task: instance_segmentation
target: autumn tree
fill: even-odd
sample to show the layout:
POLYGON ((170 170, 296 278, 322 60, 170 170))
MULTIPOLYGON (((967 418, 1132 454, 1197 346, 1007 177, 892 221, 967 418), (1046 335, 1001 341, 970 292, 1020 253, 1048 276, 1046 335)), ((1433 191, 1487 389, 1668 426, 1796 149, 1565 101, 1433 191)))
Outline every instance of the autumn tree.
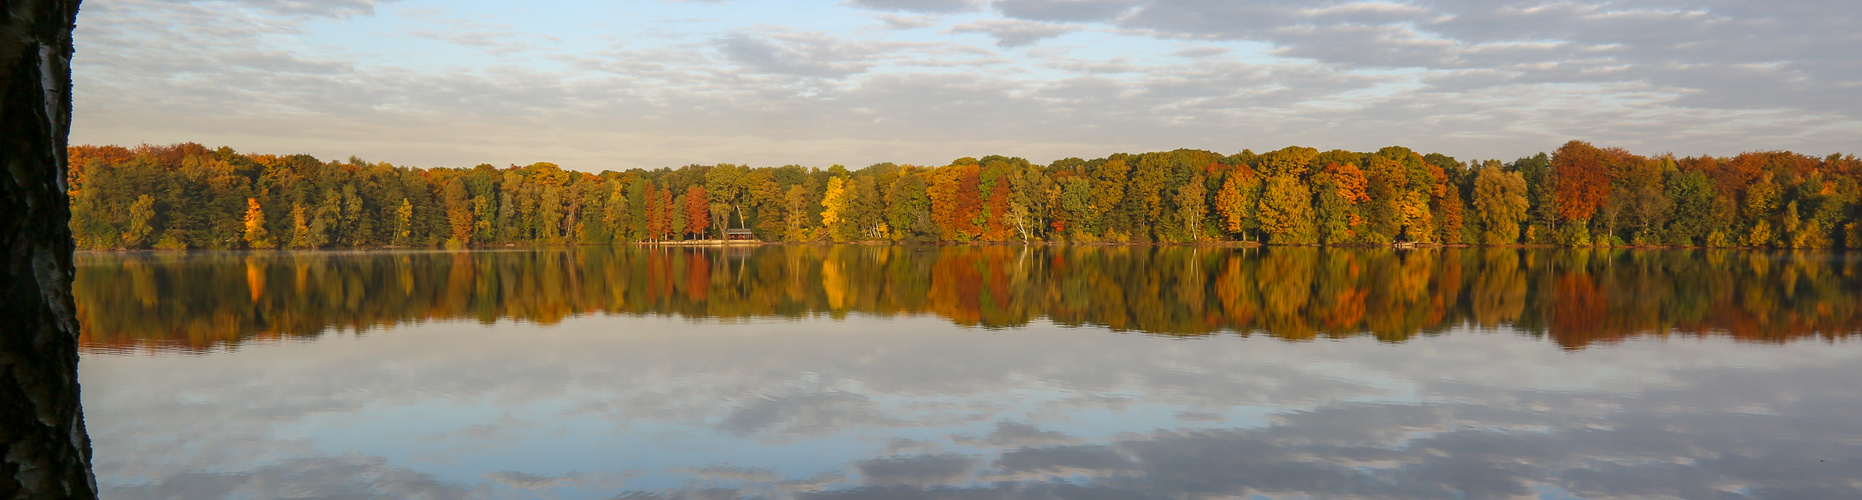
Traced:
POLYGON ((1331 244, 1360 243, 1365 224, 1358 205, 1371 200, 1366 192, 1367 182, 1361 170, 1352 164, 1328 163, 1309 178, 1316 191, 1314 204, 1316 228, 1320 242, 1331 244))
POLYGON ((1191 241, 1201 240, 1202 234, 1201 224, 1207 213, 1206 191, 1204 187, 1205 179, 1203 175, 1199 173, 1194 175, 1188 182, 1178 188, 1174 201, 1177 207, 1176 216, 1188 235, 1191 241))
POLYGON ((770 170, 761 170, 751 173, 752 197, 754 201, 754 216, 758 233, 764 238, 772 240, 785 240, 788 232, 788 219, 786 198, 787 192, 774 178, 770 170))
MULTIPOLYGON (((683 240, 689 232, 688 227, 689 222, 687 208, 687 197, 685 193, 679 193, 664 205, 667 212, 668 225, 666 239, 675 241, 683 240)), ((666 193, 671 193, 670 188, 666 193)))
POLYGON ((1317 158, 1319 154, 1318 149, 1307 147, 1290 146, 1282 149, 1262 154, 1259 159, 1259 169, 1262 175, 1270 177, 1279 175, 1283 175, 1295 178, 1304 178, 1311 170, 1313 160, 1317 158))
POLYGON ((644 239, 651 241, 659 241, 670 222, 665 219, 660 196, 661 191, 652 182, 648 182, 645 187, 645 196, 646 202, 645 209, 646 219, 644 239))
POLYGON ((451 247, 463 247, 471 244, 475 223, 464 181, 460 178, 455 178, 445 184, 442 196, 442 203, 445 208, 451 232, 447 245, 451 247))
POLYGON ((1308 244, 1316 242, 1313 220, 1312 195, 1309 189, 1295 177, 1285 174, 1270 176, 1266 181, 1260 203, 1259 212, 1260 223, 1270 242, 1278 244, 1308 244))
POLYGON ((622 243, 631 239, 627 231, 630 218, 630 205, 628 195, 623 183, 618 180, 610 180, 609 185, 608 201, 604 207, 603 219, 610 229, 611 243, 622 243))
POLYGON ((1011 189, 1010 212, 1007 217, 1025 241, 1042 236, 1047 230, 1048 220, 1061 196, 1060 187, 1054 179, 1035 166, 1020 158, 1016 158, 1015 169, 1010 175, 1011 189))
POLYGON ((265 214, 256 198, 247 198, 248 206, 244 219, 244 224, 243 238, 251 248, 265 249, 272 248, 276 246, 265 226, 265 214))
POLYGON ((864 169, 690 165, 683 168, 586 173, 544 163, 510 167, 414 168, 361 160, 323 161, 307 155, 259 155, 188 144, 128 148, 76 146, 71 151, 71 232, 80 248, 217 248, 277 246, 297 248, 513 244, 606 243, 703 237, 711 229, 743 225, 772 240, 1069 241, 1190 241, 1219 234, 1252 239, 1260 231, 1279 243, 1376 244, 1402 240, 1421 242, 1562 242, 1569 245, 1652 244, 1810 248, 1862 245, 1862 162, 1844 154, 1817 157, 1784 151, 1760 151, 1728 157, 1648 157, 1573 140, 1554 153, 1472 166, 1441 154, 1422 155, 1395 145, 1370 153, 1291 147, 1259 155, 1246 151, 1225 157, 1197 149, 1059 160, 1041 168, 1013 157, 962 158, 936 170, 882 163, 864 169), (1524 183, 1525 216, 1517 218, 1517 188, 1524 183))
POLYGON ((885 217, 888 224, 893 230, 893 239, 898 240, 936 239, 938 232, 930 212, 932 204, 927 194, 927 186, 923 175, 915 171, 908 170, 902 174, 886 188, 885 198, 886 202, 885 217))
POLYGON ((849 199, 843 178, 839 177, 833 177, 828 181, 821 204, 821 218, 823 227, 834 241, 846 241, 844 224, 848 223, 843 216, 847 211, 849 199))
POLYGON ((695 184, 688 187, 684 196, 685 200, 684 208, 686 223, 686 233, 699 238, 706 238, 712 218, 709 213, 711 205, 705 186, 695 184))
POLYGON ((737 219, 737 224, 744 224, 742 207, 749 190, 748 181, 750 168, 729 164, 720 164, 706 172, 706 190, 708 194, 708 198, 714 202, 729 205, 737 219))
POLYGON ((1411 191, 1408 172, 1404 162, 1389 155, 1377 154, 1368 157, 1365 162, 1366 194, 1369 200, 1361 203, 1360 212, 1366 223, 1360 239, 1372 243, 1386 243, 1396 240, 1407 222, 1402 209, 1411 191))
POLYGON ((1566 143, 1553 153, 1550 160, 1556 188, 1557 212, 1561 220, 1567 223, 1582 224, 1590 219, 1607 200, 1611 190, 1605 155, 1603 151, 1586 142, 1574 140, 1566 143))
POLYGON ((1624 226, 1631 232, 1630 240, 1638 244, 1659 244, 1663 238, 1662 233, 1666 226, 1672 203, 1665 190, 1664 179, 1678 170, 1672 157, 1651 159, 1638 157, 1624 153, 1622 160, 1625 164, 1615 181, 1617 187, 1613 189, 1613 196, 1620 199, 1616 202, 1624 208, 1624 226))
POLYGON ((1435 235, 1434 240, 1441 243, 1452 244, 1464 243, 1464 237, 1466 222, 1463 211, 1465 205, 1458 180, 1461 176, 1465 166, 1451 157, 1437 153, 1432 153, 1423 157, 1432 182, 1429 187, 1430 193, 1430 211, 1434 215, 1435 235))
POLYGON ((1051 208, 1053 231, 1076 241, 1090 240, 1097 237, 1097 210, 1094 204, 1092 181, 1082 176, 1068 175, 1057 181, 1059 191, 1056 202, 1051 208))
POLYGON ((1515 172, 1505 172, 1495 166, 1490 165, 1480 169, 1476 175, 1472 204, 1481 229, 1481 243, 1491 245, 1515 243, 1518 239, 1520 223, 1526 219, 1529 206, 1526 196, 1526 184, 1522 176, 1515 172))
POLYGON ((982 214, 984 220, 981 240, 995 242, 1008 241, 1015 233, 1016 214, 1012 213, 1010 209, 1012 204, 1010 189, 1010 182, 1005 178, 998 178, 988 192, 989 196, 984 202, 982 214))
POLYGON ((1740 210, 1747 225, 1740 243, 1746 246, 1771 246, 1776 242, 1777 230, 1773 222, 1773 215, 1780 205, 1780 188, 1774 180, 1774 174, 1768 171, 1761 174, 1758 181, 1747 187, 1744 202, 1740 210))
POLYGON ((1091 213, 1087 217, 1097 222, 1096 228, 1100 230, 1099 236, 1116 239, 1129 234, 1129 220, 1121 213, 1114 212, 1114 208, 1123 203, 1125 196, 1130 168, 1123 158, 1112 158, 1092 170, 1092 190, 1088 209, 1091 213))
MULTIPOLYGON (((302 204, 293 204, 290 218, 292 231, 288 246, 292 248, 301 249, 314 247, 308 218, 305 208, 302 204)), ((404 217, 397 221, 397 227, 406 227, 406 221, 404 217)), ((405 199, 402 213, 408 213, 405 199)), ((405 229, 401 231, 404 238, 406 234, 405 229)))
POLYGON ((658 195, 651 193, 651 180, 639 179, 628 184, 625 204, 627 212, 626 232, 629 241, 643 241, 650 240, 649 227, 652 199, 658 195))
POLYGON ((980 167, 967 157, 951 165, 934 171, 928 193, 931 203, 931 215, 940 231, 941 239, 948 241, 972 241, 981 235, 982 229, 978 224, 982 216, 983 202, 980 191, 980 167))
POLYGON ((127 248, 141 248, 149 242, 150 237, 155 231, 155 222, 156 214, 154 197, 145 194, 137 197, 134 203, 129 206, 129 222, 123 233, 122 240, 127 248))
POLYGON ((785 207, 784 214, 786 218, 784 239, 791 241, 806 241, 814 238, 814 233, 809 225, 809 202, 810 196, 807 188, 799 184, 790 187, 785 193, 784 198, 785 207))
POLYGON ((660 211, 659 218, 661 222, 660 232, 654 236, 656 240, 672 240, 678 238, 683 231, 683 207, 674 199, 683 195, 675 196, 672 187, 666 186, 658 190, 659 200, 656 206, 660 211))
POLYGON ((1245 235, 1247 231, 1257 225, 1255 213, 1261 182, 1259 176, 1251 169, 1244 165, 1229 170, 1215 201, 1216 210, 1221 216, 1227 233, 1245 235))
POLYGON ((1557 215, 1550 159, 1546 153, 1540 153, 1533 156, 1518 159, 1504 167, 1508 171, 1520 174, 1527 184, 1527 197, 1529 205, 1526 224, 1522 229, 1522 239, 1531 243, 1549 243, 1557 230, 1557 215))
POLYGON ((886 221, 884 200, 879 189, 879 182, 876 175, 860 175, 855 177, 847 194, 848 198, 842 237, 844 240, 867 239, 889 239, 892 231, 886 221))
POLYGON ((1170 169, 1166 152, 1138 155, 1135 167, 1127 175, 1122 201, 1115 209, 1122 214, 1124 235, 1141 241, 1149 241, 1157 226, 1166 220, 1165 202, 1169 186, 1170 169))

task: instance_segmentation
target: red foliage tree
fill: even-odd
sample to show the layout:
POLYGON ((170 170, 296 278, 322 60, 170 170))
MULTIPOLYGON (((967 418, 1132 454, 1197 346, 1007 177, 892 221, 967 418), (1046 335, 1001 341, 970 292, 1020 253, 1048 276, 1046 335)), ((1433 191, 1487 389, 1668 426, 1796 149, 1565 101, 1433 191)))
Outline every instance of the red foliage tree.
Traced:
POLYGON ((710 225, 709 202, 704 186, 694 185, 687 189, 685 196, 686 205, 684 209, 686 214, 686 224, 687 232, 700 238, 704 238, 710 225))
POLYGON ((1557 201, 1557 213, 1564 221, 1588 220, 1602 204, 1606 202, 1611 190, 1606 153, 1586 142, 1573 140, 1567 143, 1554 152, 1551 159, 1555 180, 1555 194, 1557 201))
POLYGON ((981 235, 983 229, 976 224, 984 205, 979 192, 980 179, 980 167, 974 163, 946 167, 935 174, 929 194, 932 202, 933 220, 941 229, 944 239, 955 241, 970 241, 981 235))
POLYGON ((674 216, 681 209, 675 205, 671 188, 658 190, 660 196, 658 204, 662 212, 660 216, 661 224, 658 239, 673 239, 681 235, 674 234, 674 216))

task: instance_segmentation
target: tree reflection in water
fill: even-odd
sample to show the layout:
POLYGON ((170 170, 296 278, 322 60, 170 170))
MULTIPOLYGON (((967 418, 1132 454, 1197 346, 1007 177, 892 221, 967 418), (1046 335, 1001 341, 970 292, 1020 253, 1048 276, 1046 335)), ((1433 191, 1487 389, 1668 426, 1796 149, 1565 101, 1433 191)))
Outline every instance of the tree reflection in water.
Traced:
POLYGON ((1455 249, 1405 251, 1322 248, 769 246, 726 249, 626 247, 464 252, 84 254, 76 286, 84 329, 83 395, 107 498, 1029 498, 1216 498, 1262 496, 1341 498, 1856 498, 1862 458, 1861 344, 1845 340, 1857 333, 1855 258, 1837 253, 1455 249), (389 328, 393 334, 339 335, 389 328))
POLYGON ((1190 337, 1228 332, 1296 340, 1363 336, 1396 342, 1466 324, 1547 336, 1570 350, 1641 335, 1723 335, 1755 343, 1850 336, 1862 325, 1862 280, 1856 279, 1857 260, 1850 254, 1700 250, 1338 249, 1316 248, 1215 249, 1186 247, 1107 247, 765 246, 727 249, 610 247, 525 251, 411 252, 81 254, 76 289, 85 350, 152 348, 202 350, 261 339, 313 337, 332 330, 363 331, 431 320, 471 318, 487 323, 506 318, 548 325, 582 314, 671 315, 693 318, 934 315, 961 326, 1017 327, 1042 318, 1064 325, 1190 337))

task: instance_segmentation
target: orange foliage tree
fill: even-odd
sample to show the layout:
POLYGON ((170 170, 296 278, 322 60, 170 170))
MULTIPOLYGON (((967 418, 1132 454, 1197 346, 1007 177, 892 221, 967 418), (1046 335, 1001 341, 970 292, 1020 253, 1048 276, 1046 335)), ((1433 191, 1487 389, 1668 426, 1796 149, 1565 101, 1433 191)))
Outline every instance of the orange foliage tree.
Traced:
POLYGON ((684 208, 686 215, 688 233, 700 238, 705 237, 709 228, 711 220, 709 211, 710 205, 705 187, 697 184, 688 187, 685 197, 686 206, 684 208))
POLYGON ((982 240, 995 242, 1008 241, 1014 237, 1014 229, 1009 220, 1010 201, 1011 193, 1008 179, 998 179, 990 192, 990 196, 984 204, 983 216, 985 219, 984 230, 981 236, 982 240))
POLYGON ((653 183, 647 183, 645 187, 646 209, 646 236, 648 240, 659 240, 669 224, 664 215, 661 199, 660 192, 653 183))
POLYGON ((1225 230, 1230 233, 1240 234, 1248 228, 1248 222, 1253 218, 1261 182, 1260 177, 1250 168, 1244 165, 1229 171, 1225 180, 1216 197, 1216 210, 1222 217, 1225 230))

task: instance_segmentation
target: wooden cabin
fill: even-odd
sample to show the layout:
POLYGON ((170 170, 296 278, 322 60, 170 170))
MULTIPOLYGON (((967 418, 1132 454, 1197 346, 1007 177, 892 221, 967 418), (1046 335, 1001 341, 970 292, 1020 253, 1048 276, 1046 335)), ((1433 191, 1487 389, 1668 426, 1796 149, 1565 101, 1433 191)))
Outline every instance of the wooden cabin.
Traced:
POLYGON ((739 228, 731 228, 725 230, 726 236, 726 240, 731 241, 757 241, 759 239, 751 229, 739 228))

